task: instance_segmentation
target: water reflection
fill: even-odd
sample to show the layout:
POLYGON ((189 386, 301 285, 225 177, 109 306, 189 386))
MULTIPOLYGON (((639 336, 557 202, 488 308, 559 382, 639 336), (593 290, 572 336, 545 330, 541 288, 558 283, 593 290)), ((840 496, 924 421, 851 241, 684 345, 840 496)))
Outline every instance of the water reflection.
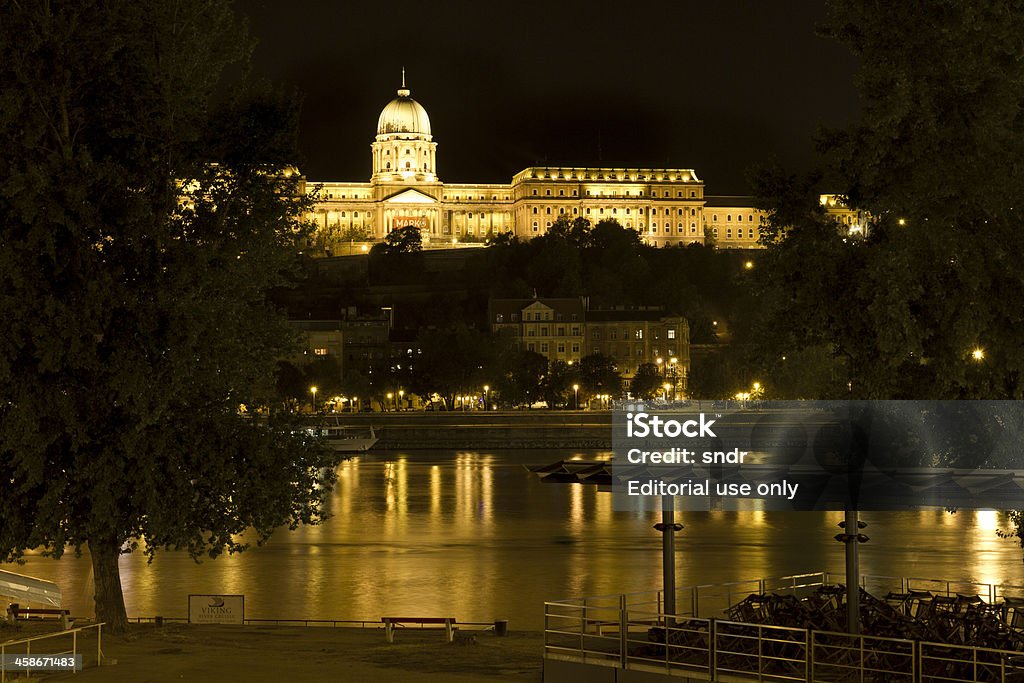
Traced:
MULTIPOLYGON (((540 628, 544 599, 655 589, 661 586, 660 536, 651 528, 660 514, 654 505, 626 512, 613 511, 611 497, 592 486, 542 484, 522 466, 573 457, 573 453, 512 451, 482 453, 432 451, 363 456, 340 465, 337 485, 328 506, 334 516, 323 526, 276 532, 268 544, 246 553, 196 564, 183 553, 158 553, 152 565, 139 553, 121 559, 126 601, 130 615, 185 616, 188 593, 231 592, 244 593, 249 617, 371 619, 398 612, 452 616, 464 621, 510 618, 515 628, 540 628)), ((755 510, 677 513, 685 527, 678 537, 677 575, 680 586, 722 582, 824 569, 843 570, 843 546, 832 540, 843 513, 784 513, 755 510)), ((994 534, 1006 521, 996 512, 915 511, 898 513, 864 513, 871 542, 861 547, 864 574, 962 578, 987 582, 1024 584, 1020 549, 994 534)), ((92 576, 87 558, 54 561, 32 554, 18 571, 58 581, 73 612, 91 613, 92 576)))

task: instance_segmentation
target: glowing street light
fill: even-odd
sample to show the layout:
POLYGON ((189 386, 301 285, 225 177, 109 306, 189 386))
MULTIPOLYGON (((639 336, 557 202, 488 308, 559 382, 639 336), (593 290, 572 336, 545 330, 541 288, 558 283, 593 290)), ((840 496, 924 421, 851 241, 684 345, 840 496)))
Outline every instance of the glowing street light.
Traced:
POLYGON ((400 389, 398 393, 399 399, 399 409, 401 409, 404 405, 404 390, 400 389))
POLYGON ((898 225, 902 227, 905 226, 907 222, 905 218, 899 218, 898 221, 898 225))
POLYGON ((574 409, 578 411, 578 396, 579 384, 573 384, 574 396, 574 409))
POLYGON ((985 356, 985 351, 981 347, 977 347, 972 350, 971 355, 972 359, 977 362, 984 360, 985 356))
POLYGON ((752 260, 747 260, 744 264, 744 269, 749 270, 753 269, 754 265, 752 260))
POLYGON ((488 399, 488 394, 490 387, 486 383, 483 387, 484 410, 489 410, 488 399))
POLYGON ((315 386, 310 386, 311 400, 311 409, 315 414, 316 410, 316 394, 319 389, 315 386))
POLYGON ((386 397, 388 402, 387 404, 389 408, 392 406, 394 395, 392 392, 387 392, 386 397))

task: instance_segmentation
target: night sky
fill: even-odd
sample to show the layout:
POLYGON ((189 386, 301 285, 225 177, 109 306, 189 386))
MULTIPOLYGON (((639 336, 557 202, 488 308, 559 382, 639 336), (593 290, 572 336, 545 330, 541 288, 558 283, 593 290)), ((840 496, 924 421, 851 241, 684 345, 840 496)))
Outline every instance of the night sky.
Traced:
POLYGON ((438 175, 445 182, 509 182, 514 173, 529 165, 625 166, 694 168, 710 194, 741 194, 748 191, 744 176, 748 166, 775 158, 796 171, 816 165, 812 139, 820 125, 841 126, 854 121, 860 105, 852 83, 857 61, 842 45, 816 34, 824 3, 726 0, 649 2, 375 2, 244 0, 238 3, 259 43, 255 56, 255 73, 297 88, 304 98, 300 167, 310 180, 367 181, 371 172, 369 148, 381 108, 396 94, 404 64, 412 96, 427 109, 438 150, 438 175))

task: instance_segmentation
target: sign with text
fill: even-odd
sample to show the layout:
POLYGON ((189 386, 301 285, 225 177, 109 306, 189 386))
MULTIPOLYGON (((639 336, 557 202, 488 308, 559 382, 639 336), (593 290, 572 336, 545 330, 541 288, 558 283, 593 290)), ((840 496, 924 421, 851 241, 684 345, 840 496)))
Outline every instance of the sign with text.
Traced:
POLYGON ((244 625, 244 595, 189 594, 188 599, 188 622, 195 624, 231 624, 244 625))
POLYGON ((824 401, 724 404, 705 402, 672 407, 639 401, 626 404, 613 414, 613 491, 616 510, 647 508, 670 497, 678 510, 744 509, 789 510, 895 510, 922 507, 1020 509, 1024 504, 1024 401, 824 401))

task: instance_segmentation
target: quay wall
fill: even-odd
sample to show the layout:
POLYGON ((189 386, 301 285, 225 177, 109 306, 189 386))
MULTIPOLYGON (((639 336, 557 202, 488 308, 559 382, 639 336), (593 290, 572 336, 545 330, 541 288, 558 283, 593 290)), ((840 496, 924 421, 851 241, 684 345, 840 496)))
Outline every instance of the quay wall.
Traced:
POLYGON ((367 431, 371 425, 380 440, 374 450, 423 449, 545 449, 562 448, 611 449, 611 411, 537 411, 399 412, 344 414, 340 416, 343 424, 367 431))

